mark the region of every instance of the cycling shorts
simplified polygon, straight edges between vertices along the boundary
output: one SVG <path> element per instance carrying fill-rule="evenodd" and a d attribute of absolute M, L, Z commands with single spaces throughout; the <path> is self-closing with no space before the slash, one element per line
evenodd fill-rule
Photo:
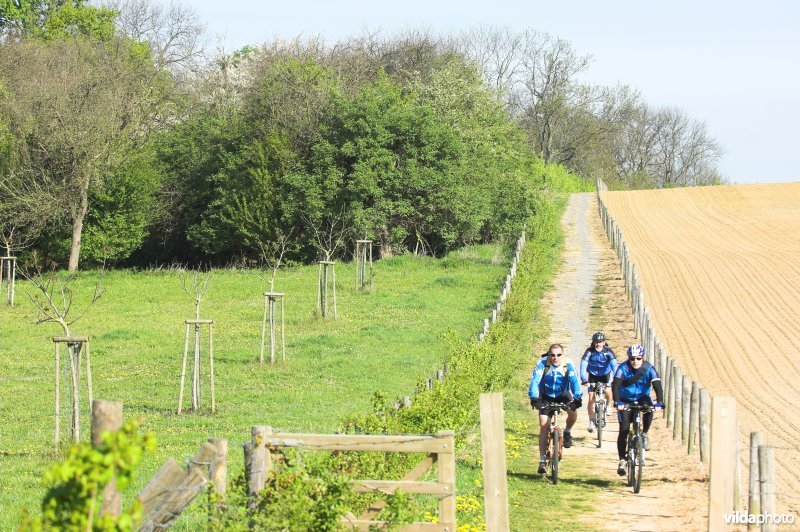
<path fill-rule="evenodd" d="M 606 373 L 608 374 L 598 376 L 590 373 L 588 375 L 588 383 L 596 383 L 601 382 L 607 384 L 611 384 L 613 377 L 613 372 Z"/>
<path fill-rule="evenodd" d="M 571 392 L 568 392 L 557 398 L 543 394 L 541 395 L 540 400 L 540 405 L 545 405 L 544 408 L 540 408 L 539 415 L 543 415 L 552 416 L 556 409 L 547 409 L 546 404 L 549 403 L 569 403 L 573 401 L 573 397 Z M 571 412 L 575 409 L 570 408 Z"/>

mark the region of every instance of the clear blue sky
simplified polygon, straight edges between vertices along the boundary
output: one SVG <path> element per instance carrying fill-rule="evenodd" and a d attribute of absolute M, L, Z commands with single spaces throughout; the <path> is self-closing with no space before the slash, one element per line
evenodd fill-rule
<path fill-rule="evenodd" d="M 603 85 L 627 84 L 641 91 L 645 100 L 655 106 L 677 106 L 703 122 L 726 149 L 719 166 L 723 174 L 734 183 L 800 181 L 800 102 L 800 19 L 800 1 L 790 0 L 692 0 L 561 0 L 514 2 L 501 0 L 476 2 L 403 0 L 394 2 L 345 0 L 318 1 L 310 0 L 256 1 L 234 0 L 197 0 L 185 3 L 193 7 L 207 26 L 211 44 L 222 43 L 228 51 L 274 38 L 319 35 L 331 42 L 370 29 L 390 33 L 415 26 L 450 33 L 482 24 L 519 29 L 532 28 L 569 40 L 580 54 L 593 56 L 592 66 L 583 77 L 586 81 Z"/>

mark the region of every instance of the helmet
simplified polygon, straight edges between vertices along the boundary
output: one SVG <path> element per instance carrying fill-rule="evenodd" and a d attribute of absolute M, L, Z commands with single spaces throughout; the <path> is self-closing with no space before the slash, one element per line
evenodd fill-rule
<path fill-rule="evenodd" d="M 645 348 L 637 344 L 635 344 L 630 346 L 627 350 L 627 355 L 629 358 L 634 357 L 639 357 L 637 356 L 645 357 Z"/>
<path fill-rule="evenodd" d="M 600 332 L 596 332 L 592 337 L 592 342 L 602 342 L 606 340 L 604 333 Z"/>

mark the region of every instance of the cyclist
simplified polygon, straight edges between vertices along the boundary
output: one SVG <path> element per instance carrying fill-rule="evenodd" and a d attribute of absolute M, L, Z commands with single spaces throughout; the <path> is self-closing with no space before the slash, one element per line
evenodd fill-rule
<path fill-rule="evenodd" d="M 539 419 L 540 427 L 539 444 L 540 460 L 538 474 L 545 474 L 546 456 L 549 427 L 549 419 L 551 412 L 547 410 L 547 403 L 569 403 L 566 419 L 566 428 L 563 435 L 563 445 L 566 449 L 572 446 L 571 428 L 577 419 L 577 410 L 582 404 L 581 398 L 582 394 L 578 375 L 572 362 L 565 358 L 562 344 L 553 343 L 544 357 L 540 360 L 533 371 L 529 389 L 529 396 L 531 405 L 534 409 L 539 408 Z"/>
<path fill-rule="evenodd" d="M 581 383 L 585 385 L 600 382 L 610 385 L 618 365 L 615 353 L 607 344 L 605 334 L 597 331 L 592 337 L 592 343 L 585 351 L 581 359 L 580 368 Z M 591 388 L 588 392 L 588 405 L 589 423 L 587 429 L 589 433 L 593 432 L 595 427 L 594 414 L 596 400 L 594 392 Z M 606 404 L 610 404 L 612 400 L 612 389 L 608 385 L 605 390 Z"/>
<path fill-rule="evenodd" d="M 613 388 L 613 398 L 618 410 L 619 432 L 617 443 L 619 459 L 618 473 L 621 477 L 627 474 L 627 466 L 625 458 L 627 439 L 630 429 L 632 414 L 627 405 L 635 402 L 652 406 L 658 411 L 663 407 L 663 390 L 660 378 L 656 370 L 649 362 L 645 361 L 645 349 L 640 345 L 634 344 L 629 347 L 627 351 L 628 360 L 619 365 L 615 374 Z M 649 450 L 648 432 L 653 419 L 653 412 L 645 412 L 643 416 L 643 423 L 642 442 L 646 450 Z M 653 404 L 651 396 L 651 384 L 656 394 L 656 405 Z"/>

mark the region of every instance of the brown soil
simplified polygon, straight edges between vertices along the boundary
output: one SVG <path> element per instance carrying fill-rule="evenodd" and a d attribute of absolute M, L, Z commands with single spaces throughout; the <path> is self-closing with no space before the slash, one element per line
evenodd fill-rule
<path fill-rule="evenodd" d="M 800 417 L 793 412 L 800 389 L 800 263 L 800 183 L 766 185 L 747 185 L 665 190 L 602 193 L 611 216 L 620 224 L 631 257 L 638 267 L 646 304 L 650 307 L 654 326 L 670 355 L 677 360 L 683 370 L 715 394 L 736 397 L 740 430 L 740 449 L 748 449 L 750 431 L 764 431 L 768 443 L 776 446 L 779 510 L 800 513 L 800 460 Z M 743 452 L 742 491 L 746 494 L 748 452 Z"/>

